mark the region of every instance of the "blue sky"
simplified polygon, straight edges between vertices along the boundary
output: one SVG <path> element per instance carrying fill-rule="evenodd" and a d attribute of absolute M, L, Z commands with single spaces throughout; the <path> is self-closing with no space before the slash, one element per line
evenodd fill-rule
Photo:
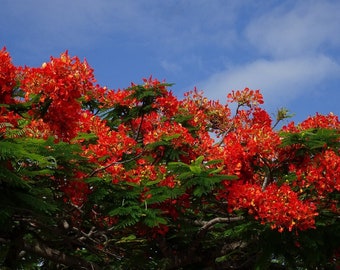
<path fill-rule="evenodd" d="M 99 84 L 115 89 L 127 87 L 132 82 L 140 83 L 142 78 L 151 76 L 176 84 L 171 89 L 180 99 L 183 93 L 196 87 L 203 90 L 208 97 L 225 103 L 227 92 L 248 87 L 252 89 L 260 89 L 265 99 L 265 108 L 273 113 L 280 107 L 285 107 L 295 114 L 294 121 L 299 122 L 308 116 L 317 112 L 325 114 L 332 112 L 340 116 L 340 12 L 340 1 L 334 0 L 174 0 L 62 0 L 55 1 L 37 0 L 1 0 L 0 17 L 0 46 L 6 46 L 16 65 L 39 66 L 51 56 L 59 56 L 62 51 L 69 50 L 70 55 L 85 58 L 94 69 Z"/>

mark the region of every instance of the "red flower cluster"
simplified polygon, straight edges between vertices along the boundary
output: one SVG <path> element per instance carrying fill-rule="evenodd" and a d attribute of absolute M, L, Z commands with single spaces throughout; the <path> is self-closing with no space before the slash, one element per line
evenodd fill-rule
<path fill-rule="evenodd" d="M 295 173 L 298 179 L 293 184 L 299 186 L 299 188 L 304 190 L 308 189 L 312 194 L 318 198 L 322 198 L 329 193 L 336 191 L 340 192 L 340 156 L 331 150 L 327 150 L 323 152 L 316 155 L 313 159 L 307 160 L 302 164 L 297 165 L 291 164 L 290 171 Z"/>
<path fill-rule="evenodd" d="M 68 140 L 75 137 L 79 118 L 81 111 L 81 102 L 88 101 L 97 95 L 98 87 L 94 85 L 95 81 L 92 68 L 90 68 L 86 61 L 82 62 L 77 57 L 71 58 L 66 51 L 58 58 L 51 57 L 51 61 L 47 63 L 43 63 L 42 67 L 38 68 L 32 68 L 26 67 L 21 70 L 21 75 L 23 78 L 20 82 L 20 87 L 25 93 L 25 101 L 35 100 L 39 101 L 32 107 L 31 114 L 34 119 L 41 118 L 48 124 L 55 135 L 61 140 Z"/>
<path fill-rule="evenodd" d="M 85 182 L 77 180 L 78 181 L 70 181 L 66 182 L 62 187 L 61 185 L 61 189 L 65 194 L 65 200 L 68 201 L 68 200 L 73 204 L 79 207 L 83 205 L 86 201 L 88 196 L 91 192 L 88 185 Z"/>
<path fill-rule="evenodd" d="M 297 194 L 287 185 L 277 186 L 275 183 L 270 185 L 263 191 L 259 185 L 239 182 L 230 187 L 228 199 L 229 211 L 244 209 L 246 209 L 249 214 L 260 220 L 262 224 L 270 224 L 272 229 L 276 228 L 281 232 L 286 228 L 290 231 L 295 228 L 301 230 L 315 228 L 315 222 L 314 218 L 318 215 L 316 211 L 316 206 L 311 202 L 299 200 Z"/>
<path fill-rule="evenodd" d="M 297 132 L 310 129 L 313 128 L 319 128 L 334 129 L 339 130 L 340 128 L 340 122 L 338 116 L 337 116 L 332 113 L 327 114 L 329 115 L 322 115 L 317 113 L 315 116 L 311 116 L 302 122 L 300 124 L 296 125 L 292 122 L 282 128 L 283 131 L 292 132 Z"/>
<path fill-rule="evenodd" d="M 234 102 L 238 103 L 239 106 L 246 106 L 250 107 L 259 105 L 264 103 L 262 94 L 261 94 L 259 90 L 250 90 L 249 88 L 245 88 L 243 91 L 237 90 L 238 91 L 233 91 L 227 95 L 228 101 L 229 102 Z"/>
<path fill-rule="evenodd" d="M 150 131 L 145 135 L 144 139 L 144 143 L 147 144 L 151 144 L 160 141 L 164 140 L 166 141 L 170 141 L 172 146 L 176 149 L 177 148 L 183 147 L 183 145 L 191 145 L 193 144 L 195 140 L 194 139 L 187 129 L 182 126 L 181 124 L 175 122 L 171 123 L 169 122 L 164 122 L 163 124 L 159 126 L 155 129 Z"/>
<path fill-rule="evenodd" d="M 12 62 L 11 58 L 9 54 L 6 50 L 6 48 L 3 48 L 0 52 L 0 104 L 10 104 L 14 102 L 13 95 L 13 91 L 16 86 L 16 81 L 17 71 L 16 67 L 12 64 Z"/>

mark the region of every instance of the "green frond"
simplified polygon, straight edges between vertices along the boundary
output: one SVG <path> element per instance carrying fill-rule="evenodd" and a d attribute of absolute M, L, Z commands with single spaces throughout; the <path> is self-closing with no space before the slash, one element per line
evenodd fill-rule
<path fill-rule="evenodd" d="M 11 128 L 14 126 L 10 123 L 6 122 L 1 122 L 0 125 L 1 130 L 3 128 Z"/>
<path fill-rule="evenodd" d="M 4 129 L 3 133 L 0 135 L 5 138 L 14 138 L 23 137 L 26 133 L 27 129 L 25 128 L 28 123 L 29 123 L 27 119 L 18 119 L 17 123 L 18 125 L 18 127 L 14 127 L 13 124 L 6 122 L 4 122 L 0 123 L 0 129 Z"/>
<path fill-rule="evenodd" d="M 283 147 L 294 145 L 299 145 L 303 146 L 307 149 L 315 151 L 325 148 L 326 146 L 333 149 L 340 149 L 340 134 L 338 130 L 322 128 L 313 128 L 296 133 L 284 132 L 279 133 L 283 139 L 281 145 Z"/>
<path fill-rule="evenodd" d="M 30 209 L 33 211 L 41 212 L 46 213 L 50 213 L 54 212 L 57 208 L 55 204 L 50 203 L 46 200 L 43 199 L 43 197 L 35 196 L 32 194 L 21 192 L 17 192 L 16 191 L 15 196 L 19 204 L 19 206 L 21 205 Z"/>
<path fill-rule="evenodd" d="M 26 132 L 26 131 L 27 130 L 18 128 L 14 129 L 13 128 L 11 129 L 6 129 L 5 137 L 6 136 L 8 138 L 15 138 L 24 136 Z"/>
<path fill-rule="evenodd" d="M 28 182 L 23 180 L 20 175 L 17 174 L 11 170 L 10 170 L 4 166 L 1 166 L 1 161 L 0 163 L 0 187 L 8 189 L 21 189 L 26 190 L 30 189 L 30 186 Z"/>
<path fill-rule="evenodd" d="M 116 227 L 119 229 L 125 228 L 133 225 L 140 221 L 141 217 L 143 216 L 143 212 L 142 212 L 140 207 L 135 205 L 133 206 L 124 206 L 118 207 L 110 211 L 109 214 L 111 216 L 119 217 L 119 222 Z"/>
<path fill-rule="evenodd" d="M 161 217 L 161 211 L 156 209 L 149 209 L 145 211 L 145 218 L 143 219 L 143 223 L 149 227 L 151 227 L 150 228 L 159 226 L 161 224 L 167 224 L 167 220 L 165 218 Z"/>
<path fill-rule="evenodd" d="M 15 140 L 8 140 L 0 141 L 0 160 L 5 160 L 10 159 L 17 163 L 17 168 L 19 168 L 21 163 L 33 164 L 41 168 L 50 167 L 55 167 L 56 163 L 55 159 L 51 156 L 45 156 L 38 154 L 34 150 L 39 146 L 39 142 L 41 147 L 45 141 L 41 140 L 40 141 L 36 140 L 33 143 L 32 140 L 26 139 L 17 139 Z"/>

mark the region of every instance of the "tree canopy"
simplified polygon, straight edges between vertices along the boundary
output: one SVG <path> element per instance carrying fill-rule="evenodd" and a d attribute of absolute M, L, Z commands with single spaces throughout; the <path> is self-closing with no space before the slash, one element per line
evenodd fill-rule
<path fill-rule="evenodd" d="M 312 116 L 298 124 L 292 122 L 278 129 L 278 122 L 290 116 L 286 109 L 280 109 L 274 118 L 261 107 L 264 101 L 260 91 L 247 88 L 228 93 L 226 104 L 206 98 L 203 92 L 194 89 L 179 99 L 170 91 L 171 85 L 150 77 L 125 89 L 111 90 L 96 83 L 93 70 L 87 62 L 71 56 L 66 52 L 37 68 L 14 66 L 9 53 L 5 48 L 0 51 L 0 263 L 6 269 L 334 269 L 339 264 L 340 242 L 339 206 L 340 176 L 340 121 L 334 114 Z"/>

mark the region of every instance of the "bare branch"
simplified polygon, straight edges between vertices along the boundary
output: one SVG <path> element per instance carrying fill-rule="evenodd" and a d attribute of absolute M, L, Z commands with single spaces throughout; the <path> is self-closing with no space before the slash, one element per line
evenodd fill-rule
<path fill-rule="evenodd" d="M 199 221 L 195 222 L 195 224 L 203 226 L 200 228 L 200 232 L 203 231 L 207 231 L 209 228 L 218 223 L 228 223 L 242 220 L 245 219 L 241 216 L 236 216 L 238 217 L 228 217 L 224 218 L 220 217 L 215 218 L 209 221 Z"/>
<path fill-rule="evenodd" d="M 262 191 L 264 191 L 268 184 L 269 180 L 268 176 L 265 176 L 264 181 L 262 185 Z"/>
<path fill-rule="evenodd" d="M 97 265 L 93 263 L 77 257 L 65 254 L 58 250 L 54 249 L 51 248 L 43 244 L 38 242 L 34 244 L 30 244 L 24 241 L 23 246 L 23 250 L 31 252 L 46 259 L 59 263 L 64 264 L 68 266 L 74 267 L 74 269 L 87 269 L 100 270 L 101 268 Z"/>

